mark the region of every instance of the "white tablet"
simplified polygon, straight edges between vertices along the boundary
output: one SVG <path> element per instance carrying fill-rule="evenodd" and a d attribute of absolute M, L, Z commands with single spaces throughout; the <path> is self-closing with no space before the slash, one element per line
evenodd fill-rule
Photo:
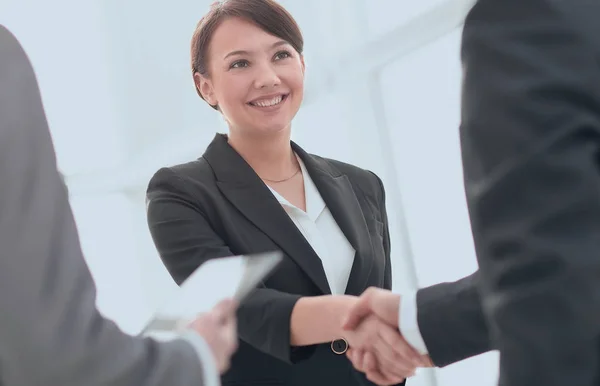
<path fill-rule="evenodd" d="M 198 315 L 211 309 L 220 301 L 227 298 L 232 298 L 241 303 L 260 283 L 268 277 L 282 260 L 283 255 L 280 251 L 266 253 L 236 256 L 213 259 L 203 264 L 194 271 L 167 301 L 164 305 L 157 310 L 142 331 L 143 334 L 168 333 L 177 331 L 195 319 Z"/>

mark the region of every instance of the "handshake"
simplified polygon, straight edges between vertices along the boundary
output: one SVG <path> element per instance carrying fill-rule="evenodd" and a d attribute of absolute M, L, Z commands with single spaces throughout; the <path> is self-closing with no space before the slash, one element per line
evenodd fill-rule
<path fill-rule="evenodd" d="M 421 355 L 406 342 L 399 330 L 399 318 L 400 296 L 389 291 L 376 288 L 369 288 L 359 297 L 344 296 L 352 303 L 344 307 L 349 307 L 343 321 L 343 337 L 348 342 L 349 348 L 346 355 L 358 371 L 365 373 L 369 380 L 378 385 L 396 385 L 414 374 L 417 367 L 433 367 L 428 355 Z M 219 371 L 222 375 L 229 367 L 231 355 L 237 350 L 236 312 L 237 306 L 235 301 L 227 300 L 220 303 L 210 311 L 200 316 L 188 326 L 204 337 L 212 352 Z"/>
<path fill-rule="evenodd" d="M 400 296 L 389 291 L 376 288 L 369 288 L 358 298 L 345 317 L 343 327 L 349 348 L 346 354 L 356 369 L 364 373 L 370 381 L 378 385 L 394 385 L 400 383 L 414 374 L 417 367 L 434 367 L 428 355 L 421 355 L 406 342 L 399 332 L 399 318 Z"/>

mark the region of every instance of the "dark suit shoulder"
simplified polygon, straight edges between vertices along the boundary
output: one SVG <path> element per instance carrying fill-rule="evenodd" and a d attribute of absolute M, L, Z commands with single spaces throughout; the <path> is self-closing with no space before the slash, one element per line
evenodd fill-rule
<path fill-rule="evenodd" d="M 214 173 L 209 164 L 203 157 L 192 161 L 161 168 L 152 177 L 151 181 L 160 181 L 164 179 L 172 179 L 176 178 L 182 180 L 191 180 L 195 182 L 213 182 L 214 184 L 215 178 Z"/>
<path fill-rule="evenodd" d="M 350 183 L 354 192 L 359 200 L 366 203 L 379 221 L 385 222 L 386 214 L 385 202 L 386 198 L 382 181 L 374 172 L 348 163 L 315 155 L 311 155 L 315 161 L 328 170 L 334 177 L 345 176 Z"/>
<path fill-rule="evenodd" d="M 160 168 L 151 178 L 148 184 L 146 194 L 146 202 L 148 206 L 154 201 L 161 199 L 174 200 L 204 212 L 205 207 L 210 205 L 206 200 L 214 196 L 216 189 L 216 179 L 214 173 L 207 161 L 203 157 L 199 159 L 184 163 Z"/>
<path fill-rule="evenodd" d="M 382 200 L 385 196 L 383 190 L 383 184 L 379 176 L 373 172 L 348 163 L 336 160 L 322 157 L 313 154 L 312 156 L 330 165 L 341 174 L 346 175 L 355 189 L 358 188 L 367 196 L 371 197 L 377 200 Z"/>
<path fill-rule="evenodd" d="M 357 186 L 366 194 L 370 195 L 375 194 L 375 197 L 379 197 L 381 192 L 381 179 L 372 171 L 344 162 L 328 158 L 312 155 L 314 157 L 332 166 L 333 169 L 339 171 L 339 173 L 348 176 L 352 185 Z"/>
<path fill-rule="evenodd" d="M 148 192 L 161 187 L 183 188 L 190 182 L 195 185 L 214 185 L 216 180 L 214 173 L 207 161 L 203 157 L 199 159 L 184 163 L 160 168 L 151 178 L 148 187 Z"/>

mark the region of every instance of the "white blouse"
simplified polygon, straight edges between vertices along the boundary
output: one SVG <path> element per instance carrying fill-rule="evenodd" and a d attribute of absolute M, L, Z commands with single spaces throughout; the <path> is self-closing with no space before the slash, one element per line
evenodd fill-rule
<path fill-rule="evenodd" d="M 355 251 L 341 230 L 327 207 L 314 183 L 310 177 L 302 161 L 298 158 L 304 181 L 306 205 L 306 212 L 293 205 L 273 189 L 269 187 L 272 193 L 281 205 L 321 260 L 332 294 L 344 294 L 347 286 L 355 255 Z"/>

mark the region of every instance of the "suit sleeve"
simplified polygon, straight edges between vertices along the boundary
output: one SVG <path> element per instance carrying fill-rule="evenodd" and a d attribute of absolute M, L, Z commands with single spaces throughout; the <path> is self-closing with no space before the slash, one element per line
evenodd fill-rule
<path fill-rule="evenodd" d="M 420 289 L 417 293 L 417 317 L 419 329 L 433 363 L 439 368 L 488 351 L 492 349 L 487 324 L 483 312 L 477 282 L 479 273 L 476 273 L 452 283 L 443 283 Z"/>
<path fill-rule="evenodd" d="M 463 62 L 465 70 L 461 135 L 466 189 L 480 271 L 483 308 L 489 321 L 492 339 L 501 352 L 500 385 L 522 386 L 539 385 L 597 385 L 598 379 L 600 320 L 599 288 L 600 276 L 600 90 L 600 31 L 597 20 L 600 10 L 599 1 L 491 0 L 479 2 L 466 20 L 463 39 Z"/>
<path fill-rule="evenodd" d="M 183 340 L 160 344 L 151 340 L 126 335 L 112 322 L 102 317 L 95 306 L 96 294 L 94 283 L 83 257 L 65 186 L 57 170 L 53 146 L 32 69 L 20 61 L 24 54 L 8 32 L 0 25 L 0 165 L 0 311 L 0 385 L 93 386 L 109 385 L 182 386 L 203 384 L 199 358 L 191 345 Z M 20 71 L 15 71 L 16 62 Z"/>
<path fill-rule="evenodd" d="M 385 256 L 384 286 L 383 288 L 386 289 L 391 290 L 393 285 L 392 276 L 392 270 L 391 247 L 389 227 L 386 205 L 386 195 L 384 186 L 382 180 L 376 174 L 371 173 L 376 177 L 380 191 L 380 195 L 379 199 L 380 207 L 381 218 L 383 223 L 383 244 Z"/>
<path fill-rule="evenodd" d="M 158 171 L 149 183 L 147 199 L 147 218 L 151 234 L 162 261 L 176 283 L 180 284 L 203 263 L 211 259 L 235 255 L 226 243 L 215 231 L 209 223 L 194 197 L 188 193 L 184 181 L 170 169 L 165 168 Z M 294 363 L 312 355 L 312 347 L 290 347 L 290 323 L 292 311 L 300 295 L 286 293 L 262 287 L 255 290 L 240 306 L 238 312 L 238 331 L 240 339 L 258 349 L 287 363 Z"/>
<path fill-rule="evenodd" d="M 383 182 L 379 176 L 372 172 L 371 173 L 375 178 L 377 182 L 377 186 L 379 193 L 378 201 L 379 203 L 379 209 L 383 226 L 383 245 L 385 257 L 384 279 L 383 284 L 383 289 L 392 290 L 393 283 L 392 279 L 391 252 L 391 247 L 389 227 L 386 205 L 386 194 Z M 402 386 L 406 384 L 405 381 L 393 386 Z"/>

